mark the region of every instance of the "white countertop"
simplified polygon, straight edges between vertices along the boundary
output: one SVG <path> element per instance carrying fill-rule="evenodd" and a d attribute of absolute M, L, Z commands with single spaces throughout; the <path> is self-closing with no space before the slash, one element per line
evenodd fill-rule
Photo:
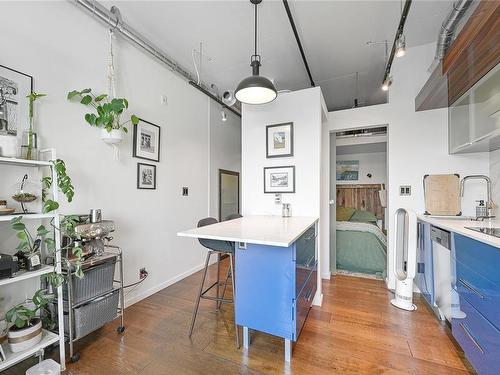
<path fill-rule="evenodd" d="M 273 246 L 288 247 L 294 242 L 312 225 L 318 221 L 318 217 L 310 217 L 298 216 L 286 218 L 279 216 L 247 216 L 241 218 L 183 231 L 177 233 L 178 236 L 208 239 L 222 240 L 234 242 L 241 242 Z"/>
<path fill-rule="evenodd" d="M 462 218 L 464 219 L 454 218 L 441 218 L 434 216 L 418 215 L 418 219 L 429 223 L 440 228 L 463 235 L 496 247 L 500 249 L 500 238 L 481 233 L 473 230 L 467 229 L 464 227 L 481 227 L 500 228 L 500 219 L 492 219 L 481 221 L 474 221 L 470 219 Z"/>

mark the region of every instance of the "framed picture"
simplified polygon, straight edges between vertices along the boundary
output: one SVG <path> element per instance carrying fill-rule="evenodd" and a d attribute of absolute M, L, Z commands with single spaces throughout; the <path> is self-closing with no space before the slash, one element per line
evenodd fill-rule
<path fill-rule="evenodd" d="M 340 161 L 340 160 L 336 162 L 336 181 L 357 181 L 359 178 L 359 160 L 346 160 Z"/>
<path fill-rule="evenodd" d="M 293 156 L 293 122 L 284 123 L 266 126 L 266 157 L 268 158 Z"/>
<path fill-rule="evenodd" d="M 159 162 L 160 160 L 160 127 L 152 123 L 142 119 L 139 122 L 134 128 L 133 145 L 133 156 L 139 158 Z"/>
<path fill-rule="evenodd" d="M 29 108 L 27 96 L 33 91 L 33 77 L 29 75 L 8 67 L 0 65 L 0 136 L 18 137 L 20 146 L 23 130 L 28 130 L 29 124 Z"/>
<path fill-rule="evenodd" d="M 280 167 L 264 167 L 264 193 L 295 193 L 295 166 L 282 166 Z"/>
<path fill-rule="evenodd" d="M 156 189 L 156 166 L 151 164 L 137 163 L 137 189 L 148 189 L 152 190 Z"/>

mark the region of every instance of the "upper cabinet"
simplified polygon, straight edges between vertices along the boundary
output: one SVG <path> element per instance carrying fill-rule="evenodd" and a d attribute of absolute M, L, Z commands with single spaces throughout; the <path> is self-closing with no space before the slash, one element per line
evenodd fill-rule
<path fill-rule="evenodd" d="M 450 154 L 458 153 L 491 151 L 500 148 L 500 63 L 481 79 L 449 107 L 449 150 Z"/>

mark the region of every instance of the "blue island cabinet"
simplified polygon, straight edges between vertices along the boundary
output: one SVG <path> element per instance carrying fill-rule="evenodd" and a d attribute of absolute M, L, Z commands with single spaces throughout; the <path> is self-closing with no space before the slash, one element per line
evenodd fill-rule
<path fill-rule="evenodd" d="M 451 258 L 452 280 L 452 286 L 459 294 L 459 310 L 452 315 L 452 334 L 464 351 L 467 358 L 480 375 L 500 375 L 500 249 L 464 236 L 454 233 Z"/>
<path fill-rule="evenodd" d="M 316 225 L 312 225 L 293 243 L 287 247 L 252 244 L 236 244 L 236 298 L 235 311 L 237 324 L 243 327 L 244 347 L 248 348 L 249 342 L 249 329 L 266 333 L 285 339 L 285 360 L 289 362 L 291 358 L 291 344 L 297 340 L 310 308 L 317 288 L 317 270 Z"/>

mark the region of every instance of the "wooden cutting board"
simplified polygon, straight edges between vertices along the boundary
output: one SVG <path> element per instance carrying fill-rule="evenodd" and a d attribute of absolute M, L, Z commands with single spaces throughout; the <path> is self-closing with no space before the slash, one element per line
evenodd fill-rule
<path fill-rule="evenodd" d="M 457 174 L 437 174 L 435 175 L 425 175 L 424 178 L 425 214 L 441 216 L 458 216 L 462 214 L 461 209 L 460 184 L 460 176 Z"/>

